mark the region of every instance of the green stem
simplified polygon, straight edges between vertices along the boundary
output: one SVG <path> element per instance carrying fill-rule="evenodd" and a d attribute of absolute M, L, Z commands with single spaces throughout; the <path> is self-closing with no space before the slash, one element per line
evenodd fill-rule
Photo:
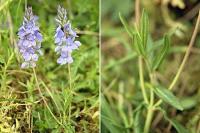
<path fill-rule="evenodd" d="M 154 94 L 152 86 L 150 88 L 149 86 L 150 92 L 150 102 L 148 108 L 147 114 L 147 118 L 145 122 L 144 133 L 149 133 L 149 131 L 151 124 L 154 113 L 153 104 L 154 106 Z M 151 69 L 147 69 L 149 70 L 149 74 L 150 80 L 152 85 L 155 85 L 156 82 L 154 77 L 154 73 Z M 147 67 L 150 68 L 148 63 L 146 62 Z"/>
<path fill-rule="evenodd" d="M 70 94 L 70 98 L 71 100 L 72 90 L 72 86 L 71 77 L 71 73 L 70 64 L 68 64 L 68 68 L 69 82 L 69 86 Z M 71 114 L 71 103 L 70 101 L 69 108 L 69 113 L 68 122 L 70 122 Z"/>
<path fill-rule="evenodd" d="M 27 9 L 27 0 L 25 0 L 25 9 Z"/>
<path fill-rule="evenodd" d="M 143 96 L 145 103 L 148 104 L 148 100 L 144 85 L 144 81 L 143 72 L 143 66 L 142 57 L 139 57 L 139 64 L 138 68 L 139 66 L 139 71 L 140 83 Z"/>
<path fill-rule="evenodd" d="M 35 68 L 33 68 L 33 72 L 36 83 L 38 90 L 41 96 L 43 101 L 44 101 L 44 103 L 52 116 L 56 121 L 57 123 L 64 127 L 62 124 L 56 117 L 51 110 L 46 101 L 41 91 L 37 77 L 35 70 Z"/>
<path fill-rule="evenodd" d="M 151 123 L 154 113 L 153 105 L 154 103 L 154 95 L 153 88 L 150 88 L 150 102 L 148 102 L 148 100 L 144 85 L 143 69 L 143 66 L 142 57 L 139 57 L 139 71 L 140 79 L 141 87 L 143 95 L 145 102 L 149 105 L 148 108 L 147 114 L 147 118 L 145 122 L 144 133 L 149 133 L 149 128 L 150 130 Z M 153 73 L 150 68 L 148 63 L 145 59 L 147 67 L 149 72 L 151 83 L 152 84 L 154 84 L 154 77 Z"/>
<path fill-rule="evenodd" d="M 71 73 L 70 64 L 68 64 L 68 68 L 69 80 L 69 84 L 70 88 L 69 86 L 70 92 L 72 88 L 71 77 Z"/>
<path fill-rule="evenodd" d="M 153 105 L 154 103 L 154 95 L 153 88 L 151 88 L 150 91 L 150 104 Z"/>
<path fill-rule="evenodd" d="M 173 80 L 168 89 L 171 90 L 172 90 L 176 83 L 177 83 L 178 79 L 180 76 L 181 72 L 182 72 L 188 58 L 191 51 L 193 45 L 195 41 L 198 31 L 198 30 L 200 23 L 200 11 L 199 9 L 199 14 L 197 20 L 194 31 L 193 32 L 191 39 L 189 43 L 189 45 L 186 52 L 182 62 L 176 74 L 176 75 Z M 159 100 L 155 105 L 155 106 L 159 106 L 162 102 L 162 100 Z"/>
<path fill-rule="evenodd" d="M 149 130 L 151 125 L 152 117 L 153 119 L 154 109 L 151 107 L 153 106 L 149 106 L 147 114 L 147 116 L 144 129 L 144 133 L 149 133 Z"/>
<path fill-rule="evenodd" d="M 197 35 L 200 23 L 200 11 L 199 9 L 199 14 L 197 20 L 194 31 L 192 35 L 192 38 L 191 39 L 188 47 L 183 60 L 179 68 L 177 73 L 169 87 L 169 91 L 170 90 L 173 88 L 177 81 L 180 76 L 181 73 L 185 65 L 191 51 L 191 50 L 196 38 L 196 34 Z"/>

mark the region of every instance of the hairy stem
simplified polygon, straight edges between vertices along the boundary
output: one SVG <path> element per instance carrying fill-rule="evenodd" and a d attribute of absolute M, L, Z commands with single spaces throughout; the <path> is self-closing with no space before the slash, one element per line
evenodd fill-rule
<path fill-rule="evenodd" d="M 71 77 L 71 71 L 70 64 L 68 64 L 68 68 L 69 80 L 69 86 L 70 92 L 72 88 Z"/>
<path fill-rule="evenodd" d="M 140 83 L 142 93 L 145 103 L 148 104 L 148 100 L 146 92 L 144 85 L 143 69 L 143 61 L 141 55 L 138 60 L 139 73 Z M 136 0 L 135 5 L 135 16 L 136 26 L 139 26 L 140 12 L 140 0 Z"/>
<path fill-rule="evenodd" d="M 173 80 L 168 89 L 171 90 L 172 90 L 176 83 L 177 83 L 178 79 L 179 78 L 181 73 L 183 70 L 187 60 L 188 60 L 189 55 L 191 51 L 193 45 L 195 41 L 198 31 L 200 23 L 200 11 L 199 9 L 199 13 L 196 23 L 191 39 L 189 43 L 189 45 L 186 51 L 185 55 L 181 64 Z M 162 100 L 159 100 L 155 105 L 155 106 L 159 106 L 162 102 Z"/>
<path fill-rule="evenodd" d="M 154 110 L 151 105 L 150 105 L 148 109 L 146 121 L 145 122 L 144 133 L 149 133 L 149 130 L 151 125 L 152 117 L 153 119 Z"/>
<path fill-rule="evenodd" d="M 72 94 L 72 86 L 71 75 L 71 71 L 70 64 L 68 64 L 68 70 L 69 80 L 69 84 L 70 94 L 70 98 Z M 69 110 L 69 115 L 68 120 L 70 123 L 71 113 L 71 103 L 70 101 Z"/>
<path fill-rule="evenodd" d="M 148 103 L 148 99 L 146 91 L 144 85 L 143 68 L 143 59 L 140 55 L 139 60 L 139 69 L 140 81 L 142 93 L 146 104 L 148 104 L 147 113 L 147 117 L 145 123 L 144 129 L 144 133 L 149 133 L 149 129 L 150 129 L 152 119 L 154 114 L 154 110 L 153 106 L 154 102 L 154 95 L 153 88 L 150 88 L 150 100 Z M 136 0 L 135 5 L 135 11 L 136 21 L 136 25 L 139 26 L 140 12 L 140 0 Z M 151 81 L 151 84 L 154 84 L 154 74 L 151 70 L 147 59 L 144 60 L 147 62 L 145 62 L 149 72 L 149 76 Z"/>
<path fill-rule="evenodd" d="M 142 57 L 139 57 L 139 64 L 138 68 L 139 66 L 139 71 L 140 83 L 143 96 L 145 103 L 148 104 L 149 103 L 148 100 L 145 88 L 144 83 L 143 70 L 143 64 Z"/>
<path fill-rule="evenodd" d="M 181 72 L 182 72 L 188 58 L 191 51 L 191 49 L 195 41 L 196 35 L 197 35 L 200 22 L 200 10 L 199 13 L 196 24 L 194 31 L 192 35 L 192 38 L 191 39 L 188 47 L 183 60 L 179 68 L 177 73 L 169 87 L 169 91 L 170 90 L 173 88 L 177 81 L 180 76 Z"/>
<path fill-rule="evenodd" d="M 147 117 L 145 122 L 144 133 L 149 133 L 149 131 L 151 124 L 154 114 L 154 107 L 153 109 L 154 101 L 154 94 L 152 86 L 149 87 L 150 91 L 150 99 L 148 108 L 147 113 Z M 150 68 L 150 65 L 147 59 L 145 59 L 146 66 L 147 66 L 150 79 L 151 84 L 154 85 L 156 84 L 155 78 L 154 71 L 153 72 Z"/>
<path fill-rule="evenodd" d="M 46 101 L 44 97 L 40 88 L 39 84 L 35 70 L 35 68 L 33 68 L 33 72 L 35 80 L 37 86 L 38 92 L 39 90 L 40 96 L 41 96 L 43 101 L 44 101 L 44 103 L 52 116 L 56 121 L 56 122 L 62 126 L 64 126 L 62 124 L 56 117 L 51 110 Z"/>

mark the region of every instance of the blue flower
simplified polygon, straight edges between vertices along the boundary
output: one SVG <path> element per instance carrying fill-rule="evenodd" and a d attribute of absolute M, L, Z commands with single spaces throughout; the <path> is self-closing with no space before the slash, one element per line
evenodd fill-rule
<path fill-rule="evenodd" d="M 30 7 L 29 6 L 26 10 L 23 22 L 23 25 L 19 28 L 18 33 L 19 40 L 18 43 L 19 52 L 20 52 L 22 56 L 24 61 L 21 65 L 21 68 L 25 68 L 34 67 L 36 66 L 36 62 L 38 61 L 39 55 L 42 55 L 42 51 L 40 50 L 41 46 L 41 43 L 43 39 L 42 35 L 39 30 L 39 27 L 36 25 L 38 17 L 34 16 L 32 12 L 32 8 Z"/>
<path fill-rule="evenodd" d="M 67 13 L 65 9 L 59 6 L 58 7 L 58 15 L 56 20 L 58 23 L 59 24 L 56 30 L 55 39 L 56 46 L 55 51 L 58 54 L 60 54 L 60 56 L 57 60 L 57 63 L 62 65 L 67 64 L 69 64 L 73 62 L 73 59 L 71 55 L 73 51 L 73 50 L 78 49 L 78 48 L 81 44 L 80 42 L 75 40 L 77 36 L 77 33 L 72 29 L 71 24 L 69 20 L 67 20 Z"/>

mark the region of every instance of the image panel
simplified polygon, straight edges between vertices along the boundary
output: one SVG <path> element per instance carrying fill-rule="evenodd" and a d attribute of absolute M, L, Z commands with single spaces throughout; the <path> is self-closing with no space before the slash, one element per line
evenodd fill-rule
<path fill-rule="evenodd" d="M 0 132 L 4 133 L 99 133 L 99 42 L 99 0 L 0 0 L 0 93 Z"/>
<path fill-rule="evenodd" d="M 200 95 L 199 86 L 200 60 L 199 62 L 200 38 L 199 34 L 200 22 L 200 4 L 198 0 L 189 1 L 183 0 L 107 0 L 102 0 L 101 11 L 101 37 L 101 116 L 101 133 L 190 133 L 196 133 L 200 132 L 199 113 L 200 109 L 198 99 Z"/>

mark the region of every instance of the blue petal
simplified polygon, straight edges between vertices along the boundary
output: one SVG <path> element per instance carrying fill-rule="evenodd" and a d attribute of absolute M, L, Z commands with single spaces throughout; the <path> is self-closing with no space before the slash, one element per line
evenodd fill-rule
<path fill-rule="evenodd" d="M 23 62 L 21 65 L 21 67 L 22 69 L 27 68 L 29 67 L 29 63 L 27 62 Z"/>
<path fill-rule="evenodd" d="M 75 41 L 74 44 L 79 47 L 80 45 L 81 47 L 81 45 L 80 41 Z"/>
<path fill-rule="evenodd" d="M 31 54 L 30 54 L 26 52 L 24 53 L 22 54 L 24 55 L 22 55 L 25 61 L 30 61 L 31 59 Z"/>
<path fill-rule="evenodd" d="M 33 54 L 32 56 L 32 60 L 35 61 L 39 60 L 38 59 L 38 55 L 37 54 Z"/>
<path fill-rule="evenodd" d="M 70 64 L 73 63 L 73 59 L 70 55 L 69 58 L 68 56 L 66 60 L 68 61 L 66 62 Z"/>
<path fill-rule="evenodd" d="M 61 26 L 59 26 L 58 28 L 57 26 L 56 32 L 58 32 L 61 28 Z"/>
<path fill-rule="evenodd" d="M 61 54 L 61 57 L 65 58 L 69 56 L 69 52 L 63 52 L 63 51 L 59 54 Z"/>
<path fill-rule="evenodd" d="M 27 39 L 31 41 L 35 40 L 35 36 L 33 34 L 29 34 L 26 36 L 26 40 Z"/>
<path fill-rule="evenodd" d="M 73 42 L 72 38 L 68 37 L 66 40 L 66 45 L 72 45 L 73 43 Z"/>
<path fill-rule="evenodd" d="M 26 34 L 26 33 L 23 27 L 20 27 L 19 32 L 18 30 L 18 35 L 20 38 L 25 36 Z"/>
<path fill-rule="evenodd" d="M 70 46 L 72 50 L 78 49 L 78 46 L 74 45 L 72 45 Z"/>
<path fill-rule="evenodd" d="M 23 47 L 23 40 L 20 39 L 17 44 L 18 44 L 19 49 L 20 48 Z"/>
<path fill-rule="evenodd" d="M 57 60 L 57 63 L 63 65 L 67 63 L 67 62 L 66 58 L 59 57 Z"/>
<path fill-rule="evenodd" d="M 72 52 L 72 50 L 70 46 L 63 46 L 62 48 L 62 52 Z"/>
<path fill-rule="evenodd" d="M 61 42 L 61 38 L 55 38 L 55 43 L 60 43 Z"/>
<path fill-rule="evenodd" d="M 30 47 L 26 49 L 27 52 L 31 54 L 34 54 L 35 53 L 35 49 L 32 47 Z"/>
<path fill-rule="evenodd" d="M 39 27 L 37 26 L 35 26 L 35 28 L 34 26 L 32 30 L 35 31 L 39 31 Z"/>
<path fill-rule="evenodd" d="M 71 29 L 71 25 L 68 21 L 68 23 L 64 25 L 64 31 L 69 31 Z"/>
<path fill-rule="evenodd" d="M 26 47 L 30 46 L 29 45 L 29 41 L 28 40 L 24 40 L 23 42 L 23 46 Z"/>
<path fill-rule="evenodd" d="M 55 37 L 59 38 L 63 38 L 64 37 L 64 33 L 61 29 L 57 31 Z"/>
<path fill-rule="evenodd" d="M 29 41 L 29 46 L 27 47 L 35 47 L 36 45 L 36 41 L 32 40 L 34 41 Z"/>
<path fill-rule="evenodd" d="M 37 31 L 35 33 L 36 39 L 40 42 L 42 42 L 43 39 L 42 34 Z"/>

